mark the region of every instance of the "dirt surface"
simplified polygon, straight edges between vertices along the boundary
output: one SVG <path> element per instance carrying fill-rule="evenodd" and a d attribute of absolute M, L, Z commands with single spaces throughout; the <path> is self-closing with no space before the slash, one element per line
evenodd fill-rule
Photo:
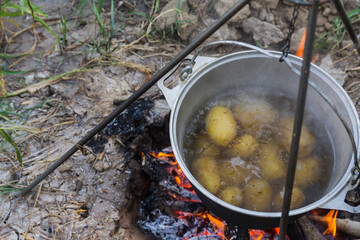
<path fill-rule="evenodd" d="M 159 10 L 150 18 L 155 8 L 155 1 L 114 1 L 115 32 L 109 41 L 107 30 L 103 35 L 92 9 L 92 4 L 89 0 L 81 13 L 77 11 L 80 1 L 37 0 L 32 2 L 47 13 L 46 22 L 60 37 L 60 47 L 56 42 L 56 38 L 40 25 L 32 28 L 32 18 L 28 16 L 16 17 L 17 26 L 10 21 L 5 21 L 7 39 L 2 40 L 1 52 L 8 54 L 24 53 L 32 49 L 32 54 L 25 57 L 0 59 L 10 71 L 25 71 L 25 73 L 5 76 L 6 89 L 9 94 L 27 88 L 16 96 L 0 98 L 4 109 L 12 109 L 26 116 L 25 120 L 15 115 L 9 116 L 13 122 L 40 129 L 42 133 L 30 133 L 19 131 L 13 135 L 23 155 L 23 166 L 19 165 L 12 146 L 2 147 L 0 154 L 0 186 L 13 188 L 13 193 L 36 178 L 52 163 L 69 149 L 100 121 L 115 109 L 115 103 L 127 98 L 232 5 L 235 1 L 190 0 L 181 2 L 180 22 L 174 14 L 177 1 L 160 1 Z M 126 192 L 129 180 L 128 160 L 121 142 L 114 137 L 109 137 L 103 148 L 97 151 L 87 146 L 83 152 L 79 151 L 57 169 L 27 196 L 18 198 L 10 194 L 0 194 L 0 239 L 146 239 L 143 234 L 130 226 L 134 221 L 130 219 L 124 220 L 132 212 Z M 292 16 L 293 6 L 284 0 L 254 0 L 211 37 L 207 41 L 231 39 L 242 41 L 268 49 L 280 51 L 285 41 L 289 22 Z M 352 99 L 358 111 L 360 94 L 359 59 L 347 35 L 338 47 L 327 46 L 314 52 L 315 64 L 320 66 L 342 84 Z M 330 2 L 320 6 L 317 28 L 317 37 L 331 30 L 331 21 L 337 14 Z M 306 25 L 307 8 L 301 6 L 291 44 L 291 53 L 295 53 Z M 111 23 L 111 10 L 110 1 L 106 1 L 100 11 L 103 25 L 109 30 Z M 163 97 L 156 85 L 143 96 L 155 100 Z M 59 78 L 52 82 L 38 87 L 36 83 L 73 70 L 77 71 Z M 66 17 L 67 34 L 61 34 L 60 18 Z M 354 1 L 344 1 L 348 10 L 353 9 L 360 3 Z M 175 21 L 177 30 L 172 36 L 170 24 Z M 12 39 L 13 34 L 25 28 L 29 28 Z M 357 21 L 353 26 L 358 34 L 360 26 Z"/>

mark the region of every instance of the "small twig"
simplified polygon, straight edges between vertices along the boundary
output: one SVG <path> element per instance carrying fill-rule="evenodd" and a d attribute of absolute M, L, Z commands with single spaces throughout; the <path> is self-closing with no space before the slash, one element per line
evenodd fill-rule
<path fill-rule="evenodd" d="M 18 167 L 13 161 L 11 158 L 1 153 L 0 152 L 0 156 L 1 156 L 5 159 L 7 159 L 12 163 L 13 167 L 18 168 Z"/>
<path fill-rule="evenodd" d="M 6 94 L 6 97 L 11 97 L 19 95 L 23 93 L 28 92 L 32 93 L 42 88 L 55 83 L 59 81 L 65 77 L 70 75 L 73 74 L 81 72 L 86 71 L 86 69 L 75 69 L 70 71 L 69 71 L 55 76 L 34 84 L 18 90 L 13 92 L 9 93 Z"/>
<path fill-rule="evenodd" d="M 358 67 L 353 68 L 349 69 L 346 69 L 346 71 L 356 71 L 360 70 L 360 66 Z"/>
<path fill-rule="evenodd" d="M 9 45 L 12 42 L 14 38 L 29 30 L 33 28 L 33 25 L 32 25 L 30 26 L 29 26 L 25 28 L 20 30 L 21 31 L 16 32 L 10 37 L 8 41 L 9 41 Z M 42 26 L 40 23 L 36 23 L 37 28 L 38 27 L 42 27 Z M 52 23 L 48 24 L 49 26 L 58 24 L 56 23 Z"/>
<path fill-rule="evenodd" d="M 344 50 L 353 45 L 353 43 L 351 43 L 347 45 L 342 48 L 335 51 L 334 54 L 338 53 Z"/>
<path fill-rule="evenodd" d="M 347 59 L 353 55 L 355 54 L 353 53 L 357 53 L 357 50 L 355 49 L 352 51 L 346 56 L 342 58 L 335 61 L 334 60 L 334 64 L 336 64 L 342 61 Z"/>

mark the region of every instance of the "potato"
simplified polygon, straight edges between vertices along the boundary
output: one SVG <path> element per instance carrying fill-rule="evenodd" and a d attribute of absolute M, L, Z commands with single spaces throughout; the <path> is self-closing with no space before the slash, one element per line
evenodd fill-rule
<path fill-rule="evenodd" d="M 236 206 L 240 206 L 242 204 L 243 200 L 243 195 L 241 189 L 237 187 L 233 186 L 229 186 L 223 190 L 222 189 L 218 195 L 218 197 L 226 202 Z"/>
<path fill-rule="evenodd" d="M 207 134 L 211 140 L 215 142 L 218 145 L 223 146 L 227 146 L 235 137 L 237 133 L 237 127 L 236 122 L 231 112 L 228 108 L 221 106 L 214 106 L 209 112 L 206 118 L 205 123 Z"/>
<path fill-rule="evenodd" d="M 250 171 L 245 171 L 242 167 L 238 165 L 234 165 L 230 160 L 222 160 L 220 164 L 219 165 L 220 177 L 223 185 L 228 186 L 234 186 L 232 185 L 239 186 L 244 186 L 246 178 L 249 172 Z"/>
<path fill-rule="evenodd" d="M 245 134 L 235 139 L 235 141 L 230 150 L 232 156 L 240 156 L 241 158 L 245 158 L 251 155 L 259 146 L 259 145 L 255 138 L 248 134 Z"/>
<path fill-rule="evenodd" d="M 260 148 L 259 163 L 260 169 L 261 167 L 263 177 L 268 180 L 270 181 L 279 179 L 284 178 L 286 169 L 285 170 L 285 165 L 283 161 L 279 158 L 279 149 L 277 145 L 273 144 L 262 144 Z"/>
<path fill-rule="evenodd" d="M 271 187 L 267 181 L 262 179 L 254 179 L 250 181 L 249 182 L 245 188 L 244 192 L 245 198 L 245 205 L 247 209 L 258 211 L 269 211 L 271 206 L 272 196 L 272 191 Z"/>
<path fill-rule="evenodd" d="M 299 187 L 304 189 L 315 183 L 319 178 L 321 173 L 321 168 L 320 170 L 319 162 L 322 160 L 318 157 L 316 156 L 312 156 L 307 158 L 302 159 L 298 159 L 296 168 L 295 177 L 295 185 Z"/>
<path fill-rule="evenodd" d="M 279 141 L 282 146 L 290 152 L 291 143 L 292 139 L 293 132 L 294 118 L 290 116 L 289 116 L 282 118 L 279 123 L 279 128 L 281 133 L 282 133 L 279 137 Z M 302 128 L 300 139 L 299 149 L 298 156 L 299 158 L 303 158 L 309 156 L 313 150 L 316 143 L 315 137 L 312 134 L 306 125 L 303 125 Z"/>
<path fill-rule="evenodd" d="M 220 154 L 220 150 L 219 147 L 209 141 L 205 135 L 200 135 L 197 140 L 195 146 L 195 152 L 203 156 L 216 156 Z"/>
<path fill-rule="evenodd" d="M 271 105 L 263 100 L 255 98 L 249 98 L 244 99 L 238 104 L 233 108 L 233 114 L 235 118 L 240 124 L 241 127 L 245 128 L 249 128 L 254 125 L 271 123 L 276 120 L 277 115 L 277 111 L 272 108 Z"/>
<path fill-rule="evenodd" d="M 292 195 L 291 200 L 290 209 L 296 209 L 301 207 L 304 206 L 305 202 L 305 196 L 301 189 L 297 188 L 299 187 L 294 187 L 292 191 Z M 276 211 L 280 211 L 282 210 L 284 194 L 284 190 L 275 195 L 273 202 L 273 210 Z"/>
<path fill-rule="evenodd" d="M 216 161 L 214 158 L 206 156 L 193 160 L 192 165 L 192 172 L 194 176 L 205 189 L 214 194 L 216 194 L 218 191 L 220 187 L 220 175 Z"/>

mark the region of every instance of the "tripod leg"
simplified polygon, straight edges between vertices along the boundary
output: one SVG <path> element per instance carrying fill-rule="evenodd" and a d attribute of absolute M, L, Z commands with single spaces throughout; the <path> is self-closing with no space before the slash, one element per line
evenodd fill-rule
<path fill-rule="evenodd" d="M 337 10 L 339 16 L 344 24 L 345 27 L 350 37 L 354 44 L 354 46 L 358 53 L 360 54 L 360 47 L 359 40 L 354 30 L 351 25 L 349 18 L 347 16 L 346 12 L 342 3 L 341 0 L 333 0 L 333 2 Z"/>

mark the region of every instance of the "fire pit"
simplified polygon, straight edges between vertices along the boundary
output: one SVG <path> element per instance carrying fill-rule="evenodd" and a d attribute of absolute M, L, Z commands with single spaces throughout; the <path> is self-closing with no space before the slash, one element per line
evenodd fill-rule
<path fill-rule="evenodd" d="M 279 228 L 269 229 L 265 230 L 259 229 L 244 229 L 239 226 L 234 226 L 219 218 L 206 208 L 197 197 L 188 180 L 178 165 L 170 148 L 166 148 L 161 152 L 152 152 L 142 155 L 141 160 L 143 167 L 149 175 L 151 179 L 151 185 L 149 189 L 149 194 L 141 200 L 140 211 L 137 222 L 141 229 L 150 232 L 156 237 L 163 239 L 236 239 L 276 239 L 279 233 Z M 317 209 L 310 212 L 295 223 L 289 226 L 287 239 L 315 239 L 314 236 L 317 235 L 319 239 L 346 239 L 351 237 L 345 233 L 356 234 L 341 222 L 336 232 L 336 219 L 339 223 L 343 220 L 336 218 L 337 210 L 329 210 Z M 344 216 L 347 213 L 340 211 L 339 214 Z M 353 215 L 353 219 L 360 218 L 358 215 Z M 352 222 L 349 219 L 344 221 Z"/>

